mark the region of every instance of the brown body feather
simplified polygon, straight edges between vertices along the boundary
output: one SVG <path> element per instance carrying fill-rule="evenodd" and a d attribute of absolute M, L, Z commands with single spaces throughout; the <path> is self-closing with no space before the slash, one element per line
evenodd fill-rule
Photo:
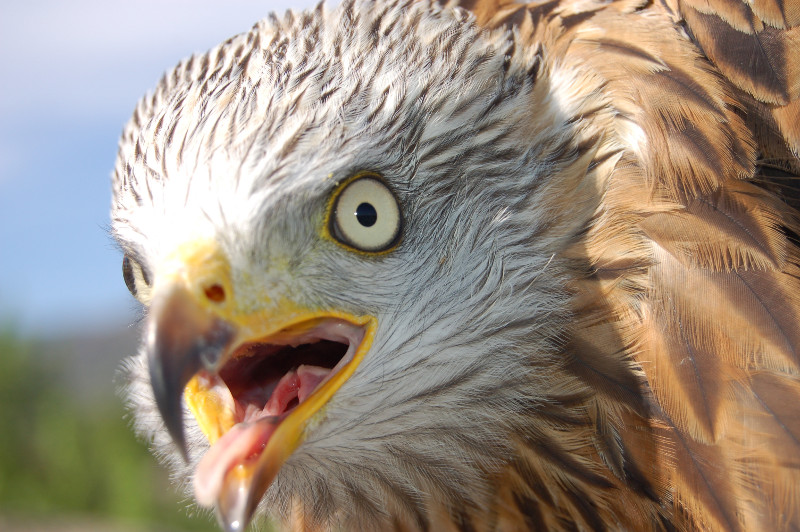
<path fill-rule="evenodd" d="M 474 12 L 483 26 L 516 28 L 544 58 L 552 81 L 555 70 L 571 67 L 576 119 L 587 133 L 582 147 L 592 151 L 587 173 L 559 177 L 565 186 L 596 190 L 598 200 L 583 202 L 593 221 L 562 254 L 574 263 L 574 324 L 564 349 L 565 374 L 553 377 L 569 384 L 550 414 L 538 413 L 519 428 L 518 457 L 498 481 L 495 508 L 455 522 L 456 529 L 635 530 L 800 530 L 800 257 L 797 201 L 800 137 L 800 2 L 682 1 L 542 2 L 525 5 L 496 0 L 460 2 Z"/>

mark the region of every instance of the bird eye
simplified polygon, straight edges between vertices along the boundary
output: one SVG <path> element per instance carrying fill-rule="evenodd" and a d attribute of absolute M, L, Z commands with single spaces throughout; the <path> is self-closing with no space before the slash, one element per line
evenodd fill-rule
<path fill-rule="evenodd" d="M 335 200 L 331 222 L 331 234 L 344 244 L 363 251 L 376 252 L 385 250 L 396 244 L 399 237 L 402 223 L 399 205 L 392 191 L 376 176 L 365 176 L 353 180 L 342 188 Z"/>
<path fill-rule="evenodd" d="M 132 258 L 129 254 L 125 254 L 123 258 L 122 267 L 123 277 L 126 285 L 131 294 L 143 304 L 147 305 L 151 297 L 151 282 L 148 275 L 139 262 Z"/>

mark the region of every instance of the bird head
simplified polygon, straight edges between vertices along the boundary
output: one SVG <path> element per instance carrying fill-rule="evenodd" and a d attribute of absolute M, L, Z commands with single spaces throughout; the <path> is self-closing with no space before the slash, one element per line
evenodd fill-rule
<path fill-rule="evenodd" d="M 307 523 L 367 529 L 402 523 L 423 528 L 436 507 L 451 515 L 486 506 L 494 476 L 513 453 L 515 427 L 547 406 L 570 382 L 556 379 L 561 362 L 555 349 L 567 323 L 566 261 L 556 256 L 593 210 L 580 194 L 563 197 L 564 185 L 579 187 L 590 159 L 572 125 L 575 112 L 547 90 L 559 77 L 544 68 L 537 51 L 516 45 L 517 35 L 507 31 L 483 32 L 466 12 L 425 3 L 359 1 L 263 21 L 205 54 L 182 61 L 138 106 L 123 134 L 113 184 L 113 231 L 124 252 L 123 272 L 128 287 L 144 306 L 144 337 L 139 354 L 127 362 L 127 395 L 138 429 L 204 506 L 215 507 L 225 529 L 243 529 L 259 507 L 285 520 L 300 508 Z"/>

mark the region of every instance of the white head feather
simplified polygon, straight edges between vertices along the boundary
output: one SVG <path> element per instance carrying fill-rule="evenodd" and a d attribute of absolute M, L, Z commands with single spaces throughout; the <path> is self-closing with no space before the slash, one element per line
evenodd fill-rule
<path fill-rule="evenodd" d="M 532 51 L 516 44 L 519 37 L 509 32 L 483 33 L 465 11 L 400 0 L 379 5 L 361 1 L 260 21 L 251 31 L 179 64 L 139 106 L 124 133 L 114 179 L 113 227 L 118 240 L 153 270 L 178 243 L 200 236 L 217 239 L 231 261 L 236 291 L 253 309 L 265 304 L 257 294 L 286 295 L 308 305 L 332 306 L 379 317 L 375 343 L 355 374 L 339 389 L 305 442 L 283 466 L 263 502 L 271 511 L 287 516 L 292 498 L 307 502 L 317 520 L 354 529 L 389 523 L 396 513 L 424 520 L 415 509 L 436 503 L 451 509 L 484 505 L 492 490 L 491 475 L 510 456 L 514 426 L 565 390 L 553 389 L 552 372 L 562 363 L 555 354 L 568 296 L 563 288 L 566 265 L 552 257 L 583 219 L 567 219 L 547 209 L 531 208 L 553 192 L 553 177 L 586 170 L 570 119 L 579 109 L 564 113 L 563 104 L 547 97 L 548 73 Z M 319 236 L 329 196 L 338 182 L 364 169 L 381 174 L 398 196 L 405 220 L 401 244 L 391 253 L 373 256 L 353 252 Z M 142 354 L 131 361 L 128 392 L 139 430 L 153 440 L 156 452 L 172 463 L 179 478 L 186 480 L 208 444 L 190 417 L 186 415 L 191 464 L 184 466 L 173 451 L 153 403 Z M 532 108 L 543 124 L 531 124 Z"/>

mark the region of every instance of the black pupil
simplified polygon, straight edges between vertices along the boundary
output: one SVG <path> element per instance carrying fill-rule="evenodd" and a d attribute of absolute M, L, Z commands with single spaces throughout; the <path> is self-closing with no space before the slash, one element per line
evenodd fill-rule
<path fill-rule="evenodd" d="M 365 227 L 371 227 L 377 222 L 377 212 L 374 206 L 367 202 L 363 202 L 356 207 L 355 216 L 360 224 Z"/>

